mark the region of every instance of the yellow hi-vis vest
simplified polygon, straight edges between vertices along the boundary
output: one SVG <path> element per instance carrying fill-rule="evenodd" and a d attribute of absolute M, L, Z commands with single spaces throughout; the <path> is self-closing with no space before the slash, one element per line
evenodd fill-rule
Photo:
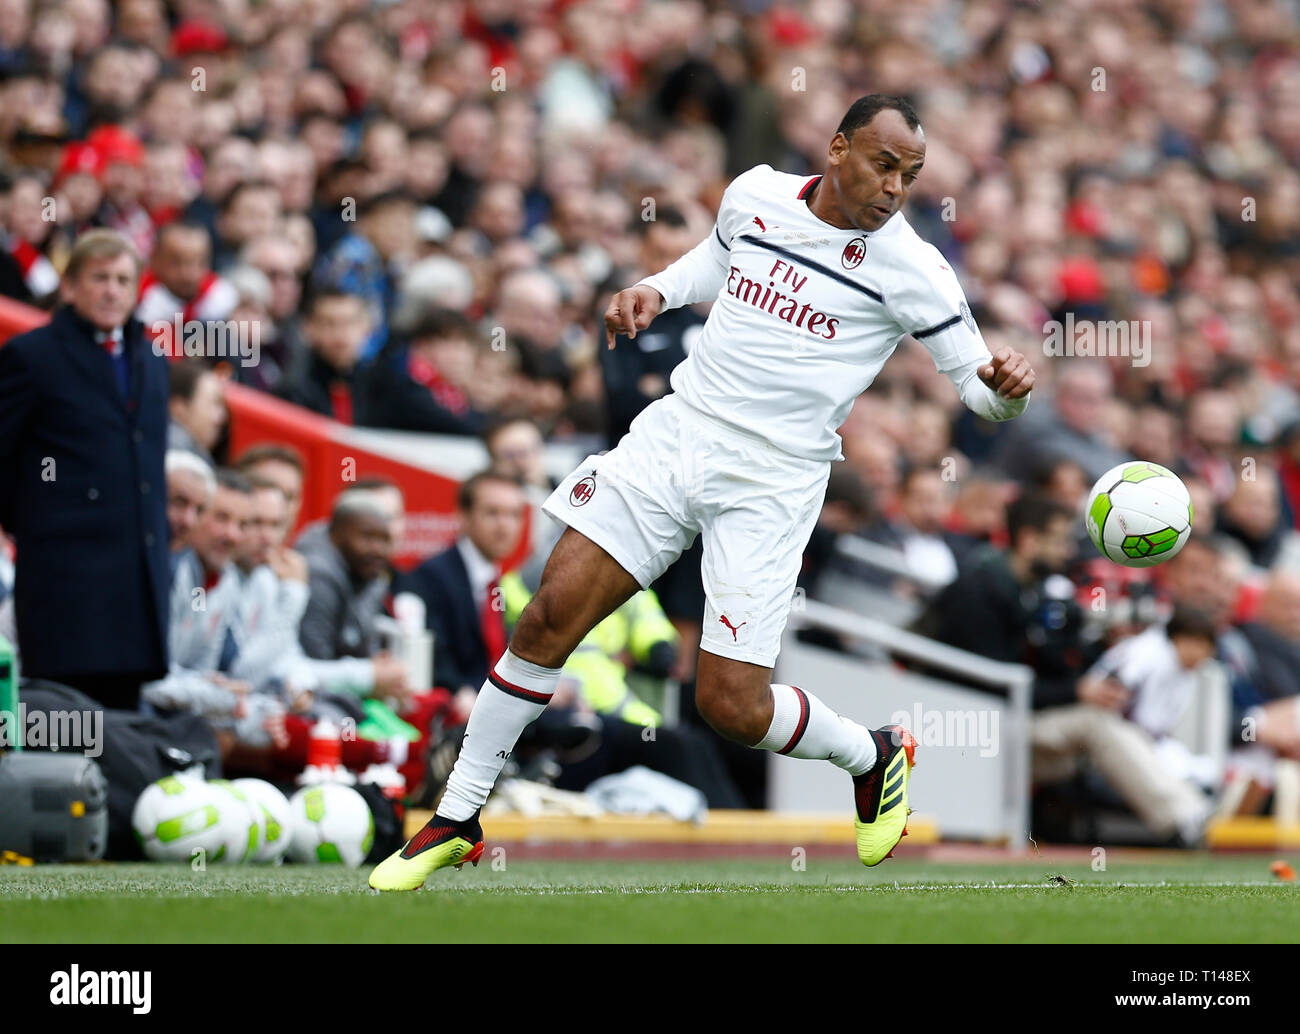
<path fill-rule="evenodd" d="M 642 726 L 656 726 L 662 722 L 661 716 L 632 692 L 627 682 L 627 669 L 621 658 L 626 652 L 637 662 L 645 661 L 656 642 L 677 642 L 677 633 L 666 617 L 655 594 L 648 589 L 637 593 L 593 628 L 574 651 L 563 668 L 563 676 L 577 682 L 584 699 L 596 712 Z M 516 571 L 502 576 L 499 583 L 503 598 L 505 623 L 512 630 L 532 594 Z"/>

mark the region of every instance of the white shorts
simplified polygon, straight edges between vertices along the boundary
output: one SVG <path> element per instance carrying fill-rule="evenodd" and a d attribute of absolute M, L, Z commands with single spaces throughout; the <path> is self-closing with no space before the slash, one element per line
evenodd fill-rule
<path fill-rule="evenodd" d="M 601 546 L 645 588 L 652 583 L 703 533 L 703 585 L 706 595 L 702 647 L 715 655 L 773 667 L 792 604 L 804 549 L 820 513 L 831 463 L 797 457 L 689 408 L 673 394 L 651 404 L 632 423 L 628 434 L 608 453 L 589 456 L 546 500 L 542 510 Z"/>

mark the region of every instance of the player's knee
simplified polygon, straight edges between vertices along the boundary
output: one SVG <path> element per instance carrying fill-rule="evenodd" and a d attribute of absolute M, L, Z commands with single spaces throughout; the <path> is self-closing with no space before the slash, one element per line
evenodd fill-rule
<path fill-rule="evenodd" d="M 760 741 L 766 731 L 758 701 L 747 686 L 730 683 L 725 680 L 713 680 L 709 684 L 701 683 L 697 686 L 697 709 L 701 717 L 717 732 L 725 738 L 750 746 Z"/>
<path fill-rule="evenodd" d="M 567 646 L 567 631 L 563 626 L 563 617 L 560 609 L 553 604 L 548 593 L 543 590 L 536 593 L 524 608 L 515 626 L 510 645 L 512 652 L 534 663 L 549 667 L 561 667 L 571 651 L 571 645 Z"/>

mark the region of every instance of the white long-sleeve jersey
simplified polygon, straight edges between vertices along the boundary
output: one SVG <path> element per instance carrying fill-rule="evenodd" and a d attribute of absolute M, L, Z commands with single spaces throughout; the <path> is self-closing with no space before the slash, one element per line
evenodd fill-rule
<path fill-rule="evenodd" d="M 920 238 L 900 212 L 874 232 L 838 229 L 814 216 L 805 199 L 820 177 L 800 177 L 759 165 L 736 178 L 726 190 L 711 235 L 663 271 L 640 281 L 661 293 L 665 309 L 716 300 L 702 334 L 671 377 L 671 388 L 687 405 L 792 454 L 822 461 L 841 458 L 839 429 L 856 399 L 872 382 L 903 336 L 911 334 L 929 350 L 937 368 L 951 379 L 966 407 L 991 420 L 1011 419 L 1024 411 L 1029 397 L 1009 401 L 980 381 L 977 370 L 991 358 L 955 275 L 938 250 Z"/>

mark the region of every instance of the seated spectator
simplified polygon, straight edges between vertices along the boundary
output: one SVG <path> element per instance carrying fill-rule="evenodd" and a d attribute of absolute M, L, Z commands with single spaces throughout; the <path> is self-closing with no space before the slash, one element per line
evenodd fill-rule
<path fill-rule="evenodd" d="M 143 174 L 144 148 L 135 134 L 117 125 L 101 125 L 89 134 L 85 141 L 99 154 L 104 201 L 97 217 L 97 225 L 117 230 L 128 237 L 142 256 L 151 255 L 155 245 L 155 225 L 142 201 L 145 191 Z"/>
<path fill-rule="evenodd" d="M 294 671 L 298 660 L 306 661 L 298 641 L 299 625 L 308 600 L 308 567 L 303 556 L 283 546 L 287 533 L 288 503 L 281 489 L 272 482 L 249 479 L 252 487 L 250 513 L 245 532 L 233 555 L 240 588 L 238 619 L 232 625 L 237 655 L 231 667 L 234 674 L 259 689 L 278 678 L 287 684 L 288 697 L 299 710 L 306 706 L 299 698 L 315 687 L 315 680 Z"/>
<path fill-rule="evenodd" d="M 434 683 L 453 692 L 477 691 L 507 646 L 503 617 L 504 603 L 499 589 L 500 563 L 519 544 L 525 503 L 522 490 L 515 481 L 491 470 L 472 476 L 461 484 L 459 494 L 460 536 L 452 547 L 427 559 L 400 581 L 399 588 L 419 595 L 426 605 L 426 625 L 434 636 Z"/>
<path fill-rule="evenodd" d="M 959 565 L 975 545 L 975 540 L 963 534 L 946 530 L 952 507 L 955 485 L 944 479 L 939 469 L 918 467 L 906 472 L 901 483 L 896 517 L 880 521 L 866 531 L 866 538 L 900 549 L 913 577 L 925 592 L 935 591 L 950 583 L 957 575 Z"/>
<path fill-rule="evenodd" d="M 1027 490 L 1060 503 L 1079 517 L 1076 530 L 1076 549 L 1079 555 L 1091 558 L 1095 551 L 1088 534 L 1083 518 L 1087 500 L 1093 484 L 1087 480 L 1086 471 L 1075 459 L 1047 454 L 1040 458 L 1040 466 L 1031 473 Z"/>
<path fill-rule="evenodd" d="M 6 296 L 50 308 L 56 300 L 55 293 L 59 287 L 59 274 L 46 252 L 55 224 L 42 219 L 43 199 L 47 192 L 41 178 L 33 174 L 23 174 L 11 179 L 6 175 L 0 181 L 0 211 L 4 212 L 3 260 L 0 264 L 0 286 Z"/>
<path fill-rule="evenodd" d="M 1227 536 L 1251 565 L 1263 569 L 1279 567 L 1300 571 L 1300 532 L 1286 525 L 1282 516 L 1278 476 L 1271 466 L 1260 464 L 1253 479 L 1238 478 L 1231 493 L 1218 509 L 1218 530 Z"/>
<path fill-rule="evenodd" d="M 369 492 L 388 516 L 394 552 L 401 547 L 405 527 L 405 500 L 400 487 L 390 479 L 382 477 L 359 478 L 350 487 L 348 491 Z M 303 526 L 295 541 L 295 549 L 318 551 L 328 542 L 330 534 L 330 520 L 326 518 L 310 522 Z M 390 580 L 396 580 L 396 572 L 391 563 L 386 566 Z"/>
<path fill-rule="evenodd" d="M 521 573 L 530 590 L 537 588 L 546 561 L 564 529 L 544 514 L 541 506 L 557 484 L 547 471 L 544 440 L 536 423 L 524 417 L 504 417 L 493 421 L 482 434 L 493 470 L 517 481 L 523 489 L 530 509 L 529 533 L 530 539 L 528 554 L 521 568 Z"/>
<path fill-rule="evenodd" d="M 363 696 L 401 696 L 401 685 L 384 665 L 366 657 L 309 658 L 300 644 L 300 625 L 309 600 L 309 567 L 303 555 L 286 547 L 288 507 L 283 491 L 272 482 L 252 478 L 252 510 L 247 534 L 234 554 L 242 589 L 239 620 L 233 628 L 238 652 L 231 672 L 260 690 L 278 679 L 284 685 L 286 701 L 299 711 L 309 709 L 312 691 Z"/>
<path fill-rule="evenodd" d="M 243 247 L 251 241 L 278 232 L 283 214 L 280 193 L 272 183 L 259 179 L 246 179 L 235 184 L 222 201 L 216 222 L 217 242 L 212 264 L 217 270 L 222 271 L 236 262 Z"/>
<path fill-rule="evenodd" d="M 256 164 L 256 151 L 251 141 L 240 135 L 234 134 L 221 137 L 206 151 L 203 177 L 199 194 L 187 207 L 183 219 L 204 226 L 212 240 L 217 239 L 217 221 L 223 200 L 229 196 L 235 186 L 251 177 Z"/>
<path fill-rule="evenodd" d="M 304 479 L 304 462 L 302 456 L 291 446 L 278 443 L 260 443 L 245 450 L 236 461 L 235 468 L 251 479 L 271 482 L 280 488 L 285 497 L 288 508 L 286 523 L 286 533 L 296 527 L 302 502 Z"/>
<path fill-rule="evenodd" d="M 1043 458 L 1038 468 L 1032 472 L 1029 482 L 1029 489 L 1057 502 L 1076 513 L 1082 513 L 1092 486 L 1082 465 L 1070 458 L 1047 455 Z"/>
<path fill-rule="evenodd" d="M 233 559 L 246 535 L 251 509 L 251 485 L 240 473 L 224 470 L 217 472 L 214 499 L 190 534 L 192 547 L 179 556 L 172 581 L 168 635 L 169 672 L 163 679 L 144 684 L 140 693 L 146 704 L 163 711 L 184 710 L 204 715 L 220 734 L 227 733 L 236 741 L 256 746 L 266 745 L 283 736 L 283 709 L 276 699 L 252 692 L 250 684 L 229 675 L 237 654 L 236 628 L 241 604 L 239 577 Z"/>
<path fill-rule="evenodd" d="M 211 241 L 205 228 L 198 223 L 172 222 L 159 229 L 156 245 L 148 267 L 141 277 L 140 298 L 135 314 L 155 340 L 156 345 L 161 342 L 168 355 L 182 355 L 183 342 L 174 340 L 174 321 L 178 316 L 182 322 L 227 320 L 240 300 L 231 282 L 213 272 L 211 265 Z"/>
<path fill-rule="evenodd" d="M 462 312 L 470 308 L 474 300 L 475 290 L 474 277 L 463 264 L 445 255 L 429 255 L 411 264 L 403 274 L 397 294 L 396 309 L 390 321 L 393 331 L 399 334 L 408 334 L 429 310 L 446 309 Z"/>
<path fill-rule="evenodd" d="M 950 517 L 952 530 L 960 532 L 979 542 L 1004 544 L 1005 536 L 1003 517 L 1010 498 L 1015 494 L 1015 485 L 1010 481 L 976 473 L 961 480 Z"/>
<path fill-rule="evenodd" d="M 259 270 L 270 283 L 270 298 L 267 314 L 269 318 L 262 323 L 260 362 L 254 366 L 237 370 L 240 382 L 265 391 L 275 392 L 306 349 L 298 310 L 302 294 L 301 281 L 293 245 L 281 236 L 258 237 L 247 244 L 241 253 L 241 264 Z"/>
<path fill-rule="evenodd" d="M 220 439 L 227 417 L 221 378 L 197 359 L 181 359 L 169 364 L 168 448 L 192 452 L 210 465 L 214 463 L 212 451 Z"/>
<path fill-rule="evenodd" d="M 299 638 L 307 657 L 328 660 L 349 657 L 369 659 L 373 664 L 372 694 L 402 699 L 410 694 L 405 666 L 382 649 L 382 640 L 375 621 L 383 613 L 390 586 L 388 567 L 394 546 L 391 513 L 371 490 L 354 488 L 341 493 L 334 503 L 326 538 L 302 543 L 298 547 L 308 563 L 309 599 L 300 624 Z"/>
<path fill-rule="evenodd" d="M 170 532 L 170 549 L 174 556 L 192 547 L 191 535 L 213 500 L 216 488 L 216 480 L 210 465 L 194 453 L 183 449 L 168 450 L 165 456 L 165 473 L 167 485 L 167 516 Z"/>
<path fill-rule="evenodd" d="M 464 435 L 478 434 L 485 417 L 472 408 L 467 390 L 473 379 L 478 341 L 472 323 L 457 312 L 437 308 L 424 315 L 411 332 L 406 346 L 385 354 L 364 369 L 359 380 L 362 403 L 358 423 L 397 430 Z"/>
<path fill-rule="evenodd" d="M 1026 410 L 1024 417 L 1009 424 L 998 455 L 999 466 L 1011 477 L 1024 480 L 1050 456 L 1072 459 L 1086 472 L 1086 481 L 1090 485 L 1106 471 L 1129 457 L 1101 433 L 1103 411 L 1112 396 L 1112 381 L 1106 365 L 1094 360 L 1077 359 L 1064 367 L 1059 376 L 1049 403 L 1040 402 Z"/>
<path fill-rule="evenodd" d="M 1185 432 L 1187 443 L 1183 450 L 1181 469 L 1205 481 L 1210 487 L 1216 503 L 1222 503 L 1230 497 L 1240 479 L 1241 468 L 1238 463 L 1238 448 L 1242 427 L 1242 419 L 1236 400 L 1228 392 L 1216 389 L 1200 391 L 1191 397 L 1187 411 Z"/>
<path fill-rule="evenodd" d="M 503 277 L 499 286 L 498 305 L 492 317 L 493 325 L 501 327 L 510 341 L 519 349 L 523 374 L 531 380 L 540 384 L 568 385 L 571 373 L 564 349 L 564 325 L 561 313 L 562 298 L 561 289 L 553 276 L 538 269 L 513 272 Z M 563 400 L 563 390 L 551 405 L 557 411 Z"/>
<path fill-rule="evenodd" d="M 312 275 L 313 284 L 357 295 L 365 302 L 369 317 L 367 337 L 361 350 L 360 361 L 367 361 L 378 355 L 388 339 L 389 322 L 395 307 L 397 286 L 403 269 L 415 257 L 416 243 L 414 228 L 416 205 L 413 199 L 401 189 L 390 189 L 363 201 L 351 229 L 318 260 Z"/>
<path fill-rule="evenodd" d="M 357 423 L 358 410 L 364 412 L 364 399 L 359 397 L 357 371 L 368 332 L 369 323 L 365 304 L 359 295 L 327 288 L 313 294 L 308 300 L 304 328 L 308 350 L 280 386 L 279 394 L 287 400 L 345 424 Z"/>
<path fill-rule="evenodd" d="M 1210 758 L 1194 756 L 1171 734 L 1196 695 L 1198 671 L 1213 655 L 1218 641 L 1213 618 L 1205 611 L 1176 606 L 1168 621 L 1155 623 L 1139 633 L 1119 641 L 1105 652 L 1081 680 L 1096 684 L 1080 691 L 1092 696 L 1094 704 L 1121 715 L 1144 731 L 1156 745 L 1161 771 L 1170 779 L 1161 785 L 1169 796 L 1161 810 L 1186 817 L 1183 823 L 1188 841 L 1197 839 L 1196 816 L 1206 817 L 1206 800 L 1197 788 L 1211 790 L 1218 786 L 1221 775 Z"/>

